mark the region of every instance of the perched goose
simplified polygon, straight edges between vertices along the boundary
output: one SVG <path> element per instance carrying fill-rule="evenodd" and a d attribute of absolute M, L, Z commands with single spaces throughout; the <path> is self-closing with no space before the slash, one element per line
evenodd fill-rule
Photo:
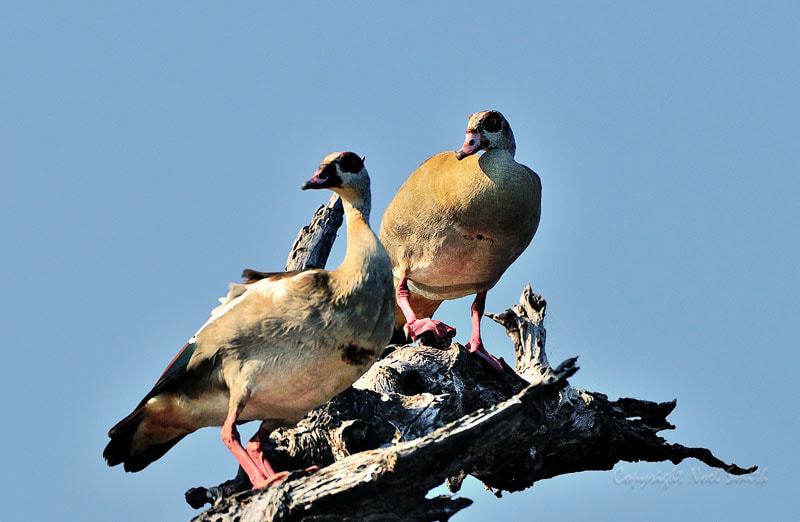
<path fill-rule="evenodd" d="M 245 284 L 234 284 L 209 319 L 188 342 L 134 411 L 110 430 L 104 457 L 110 466 L 123 463 L 126 471 L 139 471 L 157 459 L 188 434 L 204 426 L 222 426 L 221 437 L 249 477 L 255 489 L 285 477 L 286 473 L 275 473 L 259 449 L 274 428 L 297 423 L 305 413 L 347 388 L 367 370 L 391 337 L 394 309 L 392 270 L 388 255 L 369 226 L 370 181 L 362 159 L 350 152 L 329 154 L 311 179 L 302 188 L 329 188 L 342 196 L 347 224 L 347 252 L 340 268 L 330 271 L 319 269 L 282 273 L 264 273 L 245 270 Z M 245 450 L 241 443 L 236 424 L 253 419 L 264 422 Z"/>
<path fill-rule="evenodd" d="M 440 341 L 449 340 L 455 333 L 455 329 L 430 317 L 443 300 L 476 294 L 471 310 L 473 329 L 467 348 L 482 357 L 498 370 L 502 370 L 500 363 L 484 349 L 480 332 L 480 323 L 484 310 L 486 294 L 531 241 L 537 229 L 540 217 L 541 183 L 537 173 L 514 160 L 516 147 L 513 133 L 507 120 L 498 111 L 484 111 L 469 116 L 465 144 L 460 150 L 443 152 L 430 158 L 417 168 L 402 186 L 384 214 L 380 230 L 380 237 L 392 261 L 396 286 L 397 307 L 395 325 L 398 329 L 405 324 L 404 330 L 414 341 L 426 332 L 432 334 Z M 474 155 L 481 150 L 486 152 L 479 156 Z"/>

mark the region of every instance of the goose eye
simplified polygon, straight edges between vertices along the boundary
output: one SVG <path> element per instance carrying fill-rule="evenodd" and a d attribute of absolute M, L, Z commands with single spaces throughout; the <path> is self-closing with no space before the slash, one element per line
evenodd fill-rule
<path fill-rule="evenodd" d="M 349 152 L 342 155 L 339 160 L 339 165 L 343 172 L 353 173 L 357 173 L 361 171 L 363 167 L 363 163 L 361 159 L 354 153 Z"/>
<path fill-rule="evenodd" d="M 491 114 L 485 121 L 484 128 L 489 132 L 496 132 L 500 130 L 501 125 L 499 116 L 495 114 Z"/>

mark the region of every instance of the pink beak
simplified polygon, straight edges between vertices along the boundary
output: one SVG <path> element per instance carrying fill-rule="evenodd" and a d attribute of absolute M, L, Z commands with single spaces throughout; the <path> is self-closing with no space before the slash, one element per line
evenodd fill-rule
<path fill-rule="evenodd" d="M 331 181 L 329 175 L 336 170 L 330 168 L 331 163 L 326 165 L 322 166 L 316 171 L 312 177 L 301 186 L 302 190 L 320 188 L 328 187 Z"/>
<path fill-rule="evenodd" d="M 466 157 L 474 154 L 483 148 L 482 141 L 480 133 L 473 131 L 467 131 L 465 141 L 461 149 L 456 152 L 456 158 L 460 160 Z"/>

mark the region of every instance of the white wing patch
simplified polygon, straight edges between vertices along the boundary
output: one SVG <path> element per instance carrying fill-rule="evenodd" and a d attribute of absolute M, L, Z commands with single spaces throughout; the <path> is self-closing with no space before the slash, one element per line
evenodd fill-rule
<path fill-rule="evenodd" d="M 254 290 L 265 296 L 272 296 L 273 299 L 279 299 L 287 294 L 287 283 L 297 277 L 297 275 L 292 277 L 275 280 L 264 280 L 262 285 L 258 285 Z"/>
<path fill-rule="evenodd" d="M 192 337 L 189 341 L 190 343 L 195 342 L 197 337 L 207 326 L 232 310 L 239 304 L 245 300 L 246 296 L 253 292 L 257 292 L 265 296 L 272 295 L 274 299 L 278 299 L 287 294 L 287 282 L 295 278 L 293 277 L 274 280 L 264 279 L 257 282 L 248 284 L 234 283 L 229 283 L 229 291 L 226 296 L 219 298 L 220 305 L 212 309 L 209 319 L 204 324 Z"/>
<path fill-rule="evenodd" d="M 229 291 L 227 295 L 218 299 L 221 304 L 212 310 L 209 318 L 194 335 L 190 338 L 189 343 L 195 342 L 198 335 L 210 324 L 220 317 L 226 314 L 238 304 L 243 301 L 243 296 L 247 293 L 248 289 L 245 284 L 235 283 L 229 283 Z"/>
<path fill-rule="evenodd" d="M 229 283 L 229 291 L 227 295 L 218 299 L 221 305 L 215 308 L 210 312 L 212 317 L 219 311 L 224 308 L 224 306 L 233 300 L 242 295 L 247 291 L 246 285 L 238 283 Z"/>

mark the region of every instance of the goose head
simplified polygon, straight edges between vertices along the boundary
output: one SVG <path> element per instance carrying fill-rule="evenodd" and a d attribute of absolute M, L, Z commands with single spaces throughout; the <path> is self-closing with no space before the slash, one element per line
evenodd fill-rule
<path fill-rule="evenodd" d="M 490 150 L 495 149 L 508 150 L 513 157 L 516 147 L 513 133 L 509 123 L 499 111 L 490 110 L 472 114 L 469 118 L 466 133 L 466 138 L 464 144 L 460 150 L 456 152 L 456 157 L 460 160 L 481 150 Z"/>
<path fill-rule="evenodd" d="M 345 200 L 368 216 L 370 204 L 370 180 L 364 164 L 364 158 L 352 152 L 337 152 L 329 154 L 325 157 L 317 170 L 311 178 L 301 186 L 302 190 L 327 188 L 337 193 Z"/>

